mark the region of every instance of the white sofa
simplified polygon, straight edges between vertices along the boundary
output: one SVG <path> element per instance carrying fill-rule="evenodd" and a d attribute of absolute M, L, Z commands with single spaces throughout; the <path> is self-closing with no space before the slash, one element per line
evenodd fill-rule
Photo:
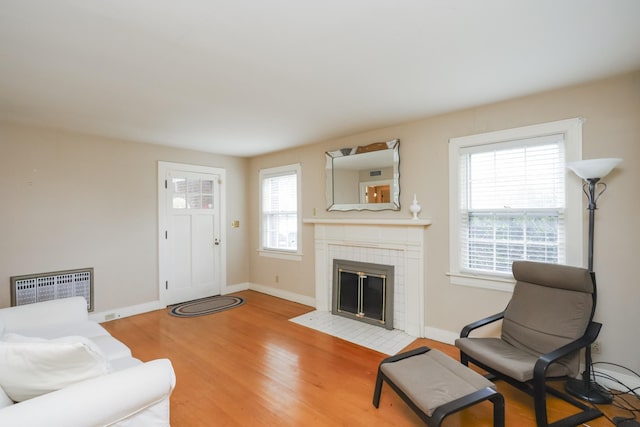
<path fill-rule="evenodd" d="M 175 386 L 175 374 L 169 359 L 159 359 L 144 363 L 132 357 L 130 349 L 113 337 L 99 324 L 89 320 L 85 300 L 81 296 L 0 309 L 0 426 L 23 426 L 27 427 L 50 426 L 82 427 L 91 426 L 169 426 L 170 395 Z M 77 369 L 80 364 L 90 366 Z"/>

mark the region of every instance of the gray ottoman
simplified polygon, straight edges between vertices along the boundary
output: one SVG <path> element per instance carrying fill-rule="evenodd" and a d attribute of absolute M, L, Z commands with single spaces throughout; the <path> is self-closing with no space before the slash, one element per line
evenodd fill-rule
<path fill-rule="evenodd" d="M 439 351 L 424 347 L 413 350 L 384 359 L 379 365 L 373 400 L 374 407 L 378 408 L 383 381 L 387 383 L 430 427 L 439 426 L 447 416 L 468 407 L 487 400 L 493 404 L 494 427 L 504 427 L 504 400 L 502 395 L 496 391 L 494 384 L 482 376 Z"/>

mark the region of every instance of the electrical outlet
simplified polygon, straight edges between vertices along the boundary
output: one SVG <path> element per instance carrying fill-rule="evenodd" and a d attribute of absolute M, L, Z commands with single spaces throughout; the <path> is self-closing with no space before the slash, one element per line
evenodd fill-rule
<path fill-rule="evenodd" d="M 276 275 L 275 278 L 275 283 L 279 283 L 279 275 Z"/>
<path fill-rule="evenodd" d="M 107 321 L 115 319 L 117 316 L 117 314 L 115 313 L 110 313 L 105 315 L 105 321 Z"/>
<path fill-rule="evenodd" d="M 600 342 L 597 341 L 592 344 L 591 345 L 591 352 L 594 354 L 599 354 L 601 351 L 601 346 Z"/>

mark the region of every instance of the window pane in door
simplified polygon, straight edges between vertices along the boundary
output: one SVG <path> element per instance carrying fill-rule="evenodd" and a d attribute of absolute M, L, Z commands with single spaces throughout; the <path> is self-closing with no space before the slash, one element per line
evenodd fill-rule
<path fill-rule="evenodd" d="M 172 207 L 175 209 L 214 209 L 214 180 L 206 180 L 186 178 L 172 178 L 172 184 L 173 188 Z"/>
<path fill-rule="evenodd" d="M 186 200 L 186 178 L 173 178 L 172 181 L 173 190 L 172 205 L 173 209 L 184 209 L 187 207 Z"/>
<path fill-rule="evenodd" d="M 201 189 L 202 197 L 202 202 L 201 209 L 213 209 L 214 205 L 213 200 L 214 200 L 213 193 L 214 191 L 213 180 L 202 180 L 202 185 Z"/>
<path fill-rule="evenodd" d="M 198 193 L 189 193 L 188 198 L 188 208 L 191 209 L 200 209 L 201 207 L 201 195 Z"/>
<path fill-rule="evenodd" d="M 211 195 L 204 195 L 203 193 L 202 198 L 202 208 L 205 209 L 212 209 L 213 207 L 213 196 Z"/>

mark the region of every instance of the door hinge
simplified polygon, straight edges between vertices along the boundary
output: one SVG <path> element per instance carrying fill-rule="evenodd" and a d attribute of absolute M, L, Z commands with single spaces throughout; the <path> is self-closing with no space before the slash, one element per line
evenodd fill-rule
<path fill-rule="evenodd" d="M 165 289 L 168 290 L 168 281 L 165 281 Z"/>
<path fill-rule="evenodd" d="M 165 189 L 169 188 L 168 187 L 168 182 L 165 178 Z"/>
<path fill-rule="evenodd" d="M 168 239 L 168 232 L 169 231 L 165 230 L 165 239 Z"/>

